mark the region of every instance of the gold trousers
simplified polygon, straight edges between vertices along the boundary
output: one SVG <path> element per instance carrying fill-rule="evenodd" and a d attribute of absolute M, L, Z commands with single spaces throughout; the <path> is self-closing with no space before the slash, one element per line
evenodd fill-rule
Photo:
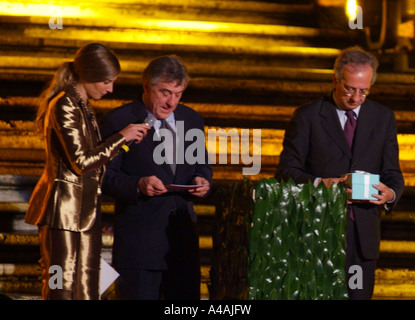
<path fill-rule="evenodd" d="M 96 222 L 93 228 L 85 232 L 76 232 L 51 228 L 48 226 L 39 226 L 40 251 L 41 255 L 40 263 L 42 268 L 42 299 L 47 300 L 99 300 L 99 284 L 101 241 L 101 234 L 100 223 Z"/>

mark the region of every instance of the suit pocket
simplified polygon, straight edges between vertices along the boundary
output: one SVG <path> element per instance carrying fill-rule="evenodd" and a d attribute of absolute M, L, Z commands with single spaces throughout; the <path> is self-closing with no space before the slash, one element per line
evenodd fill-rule
<path fill-rule="evenodd" d="M 53 218 L 51 222 L 51 227 L 68 230 L 75 231 L 79 231 L 81 216 L 82 192 L 82 186 L 81 184 L 69 181 L 56 179 L 54 189 L 55 187 L 54 206 Z"/>

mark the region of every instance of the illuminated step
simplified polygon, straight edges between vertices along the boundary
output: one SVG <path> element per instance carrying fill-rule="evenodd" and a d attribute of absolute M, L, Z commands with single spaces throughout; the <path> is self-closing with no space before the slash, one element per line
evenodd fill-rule
<path fill-rule="evenodd" d="M 22 264 L 4 263 L 0 263 L 0 277 L 8 276 L 12 275 L 19 276 L 23 275 L 28 276 L 37 276 L 41 274 L 41 269 L 39 265 L 37 264 Z"/>
<path fill-rule="evenodd" d="M 11 233 L 13 234 L 0 233 L 0 242 L 4 247 L 4 245 L 13 246 L 23 246 L 21 245 L 30 246 L 38 246 L 39 244 L 38 237 L 37 233 L 25 234 L 21 234 Z M 209 236 L 199 236 L 199 247 L 202 249 L 212 249 L 213 245 L 212 238 Z M 113 236 L 108 234 L 102 234 L 102 245 L 109 247 L 113 245 Z"/>
<path fill-rule="evenodd" d="M 415 241 L 395 240 L 381 240 L 380 245 L 380 251 L 386 253 L 398 253 L 415 254 Z"/>
<path fill-rule="evenodd" d="M 203 28 L 194 22 L 224 21 L 257 24 L 271 23 L 275 25 L 281 18 L 287 17 L 284 21 L 289 24 L 288 18 L 303 17 L 313 14 L 315 8 L 314 4 L 285 4 L 262 1 L 239 1 L 235 0 L 217 1 L 176 0 L 173 2 L 169 0 L 137 0 L 131 1 L 127 0 L 108 0 L 100 1 L 100 6 L 96 6 L 96 1 L 86 0 L 80 6 L 72 1 L 65 0 L 57 2 L 45 0 L 41 2 L 29 0 L 18 3 L 5 1 L 0 7 L 4 17 L 9 18 L 5 21 L 19 21 L 17 17 L 31 16 L 30 23 L 40 23 L 52 16 L 62 15 L 64 23 L 69 22 L 73 24 L 107 27 L 113 27 L 128 26 L 135 23 L 139 25 L 141 20 L 146 21 L 141 23 L 143 27 L 151 25 L 149 21 L 153 21 L 153 27 L 163 27 L 162 23 L 154 26 L 156 21 L 184 21 L 188 23 L 183 28 L 194 25 L 192 30 L 198 27 L 203 30 L 211 30 L 213 26 Z M 180 29 L 180 24 L 176 23 L 172 26 Z M 137 19 L 138 15 L 142 19 Z M 12 20 L 13 16 L 17 19 Z"/>
<path fill-rule="evenodd" d="M 202 249 L 212 249 L 213 247 L 213 241 L 211 236 L 199 236 L 199 248 Z"/>
<path fill-rule="evenodd" d="M 393 268 L 395 269 L 387 268 L 379 268 L 377 269 L 376 270 L 376 275 L 377 283 L 399 281 L 407 281 L 412 283 L 413 285 L 415 282 L 415 270 L 409 269 L 399 269 Z M 415 291 L 415 287 L 414 285 L 414 289 Z"/>
<path fill-rule="evenodd" d="M 375 284 L 374 290 L 373 299 L 415 299 L 415 270 L 405 269 L 376 269 Z"/>
<path fill-rule="evenodd" d="M 210 266 L 206 266 L 202 265 L 201 268 L 201 284 L 200 288 L 201 292 L 201 299 L 208 299 L 209 297 L 208 285 L 210 282 L 210 273 L 209 275 L 210 270 Z"/>
<path fill-rule="evenodd" d="M 180 7 L 174 1 L 165 6 L 137 3 L 133 6 L 125 4 L 103 6 L 88 5 L 88 1 L 79 6 L 65 0 L 57 7 L 54 2 L 30 3 L 16 4 L 7 2 L 0 7 L 4 22 L 15 23 L 14 29 L 6 29 L 12 38 L 18 38 L 24 34 L 24 41 L 42 39 L 48 43 L 61 40 L 96 41 L 119 43 L 154 45 L 178 45 L 188 47 L 209 47 L 217 52 L 237 47 L 239 53 L 250 51 L 257 52 L 270 52 L 297 55 L 302 54 L 325 53 L 331 56 L 336 56 L 339 50 L 328 48 L 318 48 L 308 43 L 315 37 L 332 37 L 345 39 L 354 35 L 340 30 L 280 25 L 268 17 L 270 12 L 288 12 L 291 7 L 291 13 L 297 12 L 297 16 L 304 10 L 311 11 L 313 6 L 292 6 L 268 3 L 257 4 L 253 1 L 241 3 L 237 1 L 208 1 L 198 2 L 188 1 Z M 63 18 L 56 22 L 63 30 L 50 29 L 50 16 Z M 283 46 L 279 39 L 287 37 L 294 38 Z M 296 40 L 302 37 L 309 41 Z M 207 7 L 201 3 L 211 3 Z M 254 22 L 252 16 L 257 16 Z"/>

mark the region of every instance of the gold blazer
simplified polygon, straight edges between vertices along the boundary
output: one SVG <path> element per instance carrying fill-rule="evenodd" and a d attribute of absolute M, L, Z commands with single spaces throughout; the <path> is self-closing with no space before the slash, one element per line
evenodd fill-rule
<path fill-rule="evenodd" d="M 63 229 L 73 231 L 85 231 L 90 229 L 96 220 L 97 214 L 98 197 L 101 193 L 101 184 L 105 169 L 104 164 L 116 156 L 121 146 L 127 141 L 119 132 L 102 141 L 94 112 L 89 103 L 84 103 L 73 86 L 69 86 L 66 90 L 57 95 L 51 102 L 45 120 L 45 149 L 46 159 L 44 171 L 33 191 L 25 219 L 26 223 L 37 225 L 47 225 L 53 228 Z"/>

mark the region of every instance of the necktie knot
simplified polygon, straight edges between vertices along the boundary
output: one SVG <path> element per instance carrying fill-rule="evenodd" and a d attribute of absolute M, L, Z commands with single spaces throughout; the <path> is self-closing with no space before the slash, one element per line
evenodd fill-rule
<path fill-rule="evenodd" d="M 352 121 L 356 119 L 356 115 L 354 111 L 352 110 L 347 110 L 346 113 L 346 117 L 347 115 L 348 119 L 351 119 Z"/>

